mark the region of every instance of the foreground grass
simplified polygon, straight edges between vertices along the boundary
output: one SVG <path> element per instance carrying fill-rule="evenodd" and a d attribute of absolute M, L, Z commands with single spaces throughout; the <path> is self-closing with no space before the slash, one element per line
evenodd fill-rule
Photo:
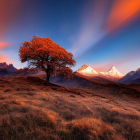
<path fill-rule="evenodd" d="M 140 140 L 140 103 L 135 101 L 134 99 L 128 100 L 129 98 L 121 98 L 114 96 L 100 96 L 100 94 L 95 94 L 95 91 L 86 91 L 78 89 L 68 89 L 61 87 L 53 85 L 47 88 L 44 84 L 44 81 L 37 78 L 30 77 L 24 78 L 18 77 L 20 78 L 2 79 L 0 81 L 0 139 L 3 140 L 23 140 L 27 139 L 32 140 L 54 140 L 58 139 L 67 140 L 126 140 Z M 105 92 L 100 89 L 101 94 Z M 96 89 L 96 93 L 98 92 Z"/>

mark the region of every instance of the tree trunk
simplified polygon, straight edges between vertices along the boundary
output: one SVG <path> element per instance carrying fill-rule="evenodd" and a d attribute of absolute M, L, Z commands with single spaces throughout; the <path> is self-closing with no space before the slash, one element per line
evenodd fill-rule
<path fill-rule="evenodd" d="M 49 86 L 50 82 L 49 83 L 50 75 L 48 67 L 46 70 L 46 85 Z"/>

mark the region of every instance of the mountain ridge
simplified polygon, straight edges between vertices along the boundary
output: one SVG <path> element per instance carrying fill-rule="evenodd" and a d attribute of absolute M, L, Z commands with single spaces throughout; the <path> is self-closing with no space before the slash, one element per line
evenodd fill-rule
<path fill-rule="evenodd" d="M 124 75 L 115 68 L 115 66 L 113 66 L 106 72 L 98 72 L 92 68 L 88 65 L 85 64 L 81 66 L 76 72 L 87 76 L 93 77 L 97 77 L 98 76 L 99 77 L 106 78 L 113 81 L 117 81 L 123 77 Z"/>
<path fill-rule="evenodd" d="M 80 73 L 81 74 L 91 76 L 96 75 L 94 76 L 98 75 L 98 72 L 92 68 L 88 65 L 85 64 L 81 66 L 76 72 Z"/>
<path fill-rule="evenodd" d="M 123 78 L 118 81 L 121 83 L 128 84 L 135 83 L 135 79 L 137 82 L 136 81 L 137 85 L 139 83 L 140 84 L 140 82 L 138 82 L 137 78 L 138 80 L 140 77 L 140 69 L 139 67 L 136 71 L 132 71 L 126 74 Z"/>
<path fill-rule="evenodd" d="M 1 62 L 0 65 L 0 77 L 13 75 L 14 74 L 19 70 L 17 69 L 12 65 L 14 64 L 9 64 L 9 65 L 5 62 Z"/>

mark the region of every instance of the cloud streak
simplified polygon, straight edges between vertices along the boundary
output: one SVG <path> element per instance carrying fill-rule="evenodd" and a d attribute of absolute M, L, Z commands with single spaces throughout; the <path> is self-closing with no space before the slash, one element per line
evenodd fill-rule
<path fill-rule="evenodd" d="M 140 0 L 116 0 L 113 5 L 111 9 L 110 14 L 109 14 L 105 24 L 105 30 L 109 32 L 110 32 L 120 27 L 126 23 L 127 22 L 131 22 L 132 19 L 140 13 L 137 12 L 140 12 Z"/>
<path fill-rule="evenodd" d="M 79 37 L 75 42 L 72 47 L 70 51 L 72 51 L 74 55 L 75 53 L 77 57 L 78 56 L 85 52 L 87 50 L 92 47 L 102 39 L 105 35 L 105 33 L 102 28 L 103 28 L 104 22 L 106 15 L 106 11 L 108 7 L 107 3 L 104 1 L 97 1 L 96 4 L 93 0 L 92 2 L 88 3 L 84 10 L 83 15 L 82 27 L 80 33 L 79 32 Z"/>
<path fill-rule="evenodd" d="M 97 0 L 96 2 L 94 1 L 91 2 L 86 5 L 84 10 L 83 11 L 82 16 L 83 20 L 82 21 L 82 25 L 81 30 L 80 30 L 78 39 L 75 41 L 70 51 L 75 55 L 76 55 L 76 57 L 80 55 L 92 47 L 92 48 L 99 42 L 107 35 L 111 32 L 125 24 L 125 25 L 131 21 L 131 19 L 132 19 L 139 14 L 140 8 L 140 1 L 138 0 L 116 0 L 112 1 L 108 0 L 107 1 L 103 0 Z"/>

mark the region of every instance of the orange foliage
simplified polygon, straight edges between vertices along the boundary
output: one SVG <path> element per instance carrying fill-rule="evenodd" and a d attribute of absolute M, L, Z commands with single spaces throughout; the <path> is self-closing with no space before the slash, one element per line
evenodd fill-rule
<path fill-rule="evenodd" d="M 62 47 L 55 43 L 49 38 L 42 38 L 34 36 L 33 37 L 30 42 L 26 41 L 23 44 L 22 42 L 23 46 L 21 46 L 19 50 L 19 54 L 21 62 L 25 62 L 28 61 L 30 67 L 31 66 L 35 66 L 39 68 L 41 68 L 45 71 L 48 78 L 53 74 L 53 75 L 58 74 L 63 75 L 66 77 L 70 78 L 72 74 L 72 70 L 68 67 L 73 66 L 74 66 L 76 62 L 75 61 L 73 58 L 73 54 L 68 52 Z"/>

